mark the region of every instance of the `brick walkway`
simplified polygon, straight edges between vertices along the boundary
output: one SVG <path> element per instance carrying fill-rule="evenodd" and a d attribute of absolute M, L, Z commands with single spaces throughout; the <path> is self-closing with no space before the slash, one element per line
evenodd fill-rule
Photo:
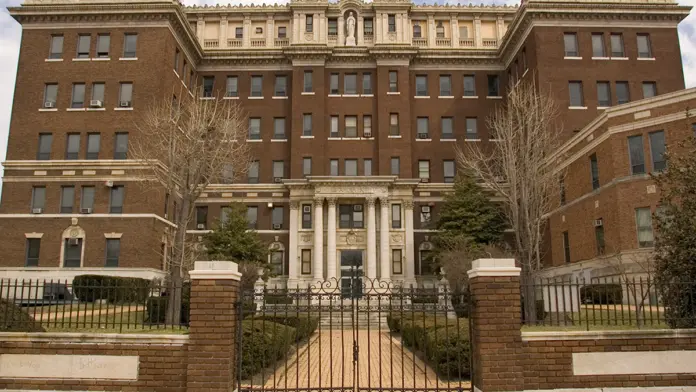
<path fill-rule="evenodd" d="M 274 389 L 318 388 L 322 390 L 339 389 L 356 385 L 360 388 L 431 388 L 435 389 L 458 388 L 470 388 L 470 381 L 444 381 L 436 376 L 435 372 L 425 364 L 407 348 L 403 347 L 399 339 L 391 337 L 388 332 L 357 330 L 357 336 L 359 344 L 358 368 L 358 377 L 354 381 L 353 360 L 353 330 L 337 330 L 317 332 L 308 343 L 292 353 L 287 361 L 280 361 L 275 372 L 268 372 L 263 379 L 259 376 L 255 377 L 252 388 Z"/>

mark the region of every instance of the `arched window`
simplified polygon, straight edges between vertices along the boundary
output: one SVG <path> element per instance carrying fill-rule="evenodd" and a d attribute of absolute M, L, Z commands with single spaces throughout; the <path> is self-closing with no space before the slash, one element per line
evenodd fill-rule
<path fill-rule="evenodd" d="M 269 244 L 269 252 L 268 261 L 270 269 L 271 274 L 275 276 L 279 276 L 286 275 L 285 266 L 285 248 L 283 244 L 277 241 Z"/>
<path fill-rule="evenodd" d="M 62 243 L 61 243 L 60 266 L 66 268 L 78 268 L 83 267 L 84 251 L 85 232 L 78 224 L 77 218 L 73 218 L 71 226 L 64 230 L 61 237 Z"/>
<path fill-rule="evenodd" d="M 445 38 L 444 27 L 441 21 L 437 23 L 436 30 L 436 37 L 439 38 Z"/>
<path fill-rule="evenodd" d="M 422 37 L 421 32 L 421 26 L 417 24 L 413 26 L 413 38 L 420 38 Z"/>

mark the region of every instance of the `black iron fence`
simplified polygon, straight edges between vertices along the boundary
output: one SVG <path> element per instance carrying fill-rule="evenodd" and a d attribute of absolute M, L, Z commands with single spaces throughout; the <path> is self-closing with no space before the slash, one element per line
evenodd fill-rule
<path fill-rule="evenodd" d="M 174 288 L 162 283 L 145 279 L 93 276 L 84 278 L 78 277 L 73 280 L 0 280 L 0 331 L 20 331 L 29 332 L 52 331 L 136 332 L 157 329 L 183 329 L 188 327 L 190 285 L 185 283 Z M 172 320 L 171 313 L 167 313 L 171 301 L 173 306 L 180 306 L 180 316 L 178 320 Z"/>
<path fill-rule="evenodd" d="M 668 283 L 660 282 L 649 276 L 612 276 L 592 279 L 572 279 L 564 278 L 536 279 L 532 282 L 522 282 L 522 296 L 528 295 L 533 296 L 535 300 L 533 304 L 523 299 L 523 323 L 530 329 L 546 327 L 583 330 L 612 329 L 696 327 L 696 282 L 677 281 Z M 534 310 L 525 312 L 524 306 L 531 306 Z"/>

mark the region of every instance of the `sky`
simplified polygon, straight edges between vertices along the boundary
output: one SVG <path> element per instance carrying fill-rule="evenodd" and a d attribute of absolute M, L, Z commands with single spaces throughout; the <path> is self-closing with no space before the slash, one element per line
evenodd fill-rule
<path fill-rule="evenodd" d="M 22 28 L 7 12 L 6 7 L 20 5 L 23 0 L 0 0 L 0 161 L 5 161 L 7 142 L 15 83 Z M 679 36 L 686 87 L 696 87 L 696 0 L 679 0 L 680 4 L 694 7 L 690 14 L 679 26 Z M 205 4 L 213 5 L 217 3 L 225 4 L 232 3 L 236 4 L 261 3 L 281 3 L 286 1 L 280 0 L 224 0 L 220 1 L 210 0 L 182 0 L 186 5 Z M 520 2 L 513 0 L 483 0 L 487 4 L 515 4 Z M 474 2 L 478 3 L 482 0 L 461 0 L 462 3 Z M 444 0 L 434 0 L 426 3 L 442 3 Z M 417 4 L 424 1 L 416 0 Z"/>

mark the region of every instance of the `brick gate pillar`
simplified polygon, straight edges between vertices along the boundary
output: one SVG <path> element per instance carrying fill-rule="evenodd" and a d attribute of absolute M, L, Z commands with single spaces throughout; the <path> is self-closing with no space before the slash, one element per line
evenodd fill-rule
<path fill-rule="evenodd" d="M 468 271 L 470 288 L 473 304 L 471 316 L 472 320 L 472 356 L 473 374 L 472 383 L 474 392 L 489 392 L 523 390 L 523 376 L 520 358 L 521 342 L 520 268 L 515 267 L 515 259 L 479 259 L 472 262 L 472 269 Z"/>
<path fill-rule="evenodd" d="M 235 364 L 237 328 L 237 305 L 241 275 L 236 263 L 225 261 L 196 261 L 194 270 L 189 272 L 191 280 L 190 308 L 189 344 L 187 374 L 187 391 L 231 391 L 235 383 L 236 368 Z"/>

